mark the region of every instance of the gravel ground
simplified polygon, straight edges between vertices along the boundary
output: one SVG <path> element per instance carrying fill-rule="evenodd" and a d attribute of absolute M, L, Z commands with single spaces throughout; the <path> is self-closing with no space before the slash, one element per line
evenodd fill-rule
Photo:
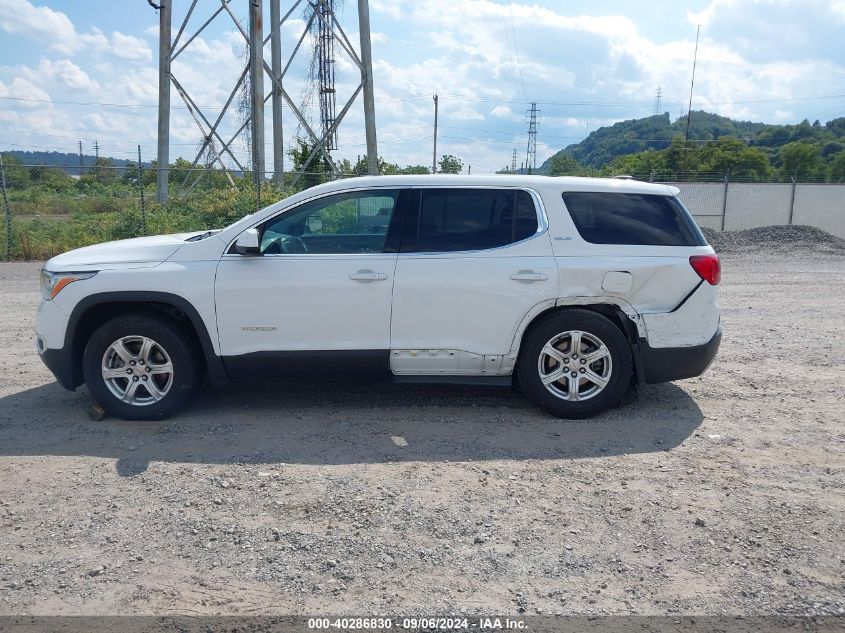
<path fill-rule="evenodd" d="M 744 254 L 751 252 L 773 253 L 785 250 L 792 254 L 802 253 L 809 256 L 814 256 L 832 254 L 845 255 L 845 240 L 816 227 L 805 225 L 775 225 L 735 231 L 719 232 L 709 228 L 702 228 L 709 244 L 719 253 Z"/>
<path fill-rule="evenodd" d="M 507 390 L 450 387 L 290 386 L 223 391 L 205 389 L 193 406 L 177 419 L 161 423 L 93 422 L 86 417 L 90 399 L 84 388 L 73 394 L 56 385 L 35 354 L 30 325 L 37 299 L 37 263 L 0 264 L 0 553 L 0 614 L 254 614 L 481 613 L 814 615 L 845 613 L 845 548 L 843 542 L 845 416 L 841 395 L 845 373 L 845 256 L 782 253 L 726 256 L 723 274 L 723 346 L 715 365 L 701 378 L 645 388 L 636 402 L 587 422 L 554 420 Z"/>

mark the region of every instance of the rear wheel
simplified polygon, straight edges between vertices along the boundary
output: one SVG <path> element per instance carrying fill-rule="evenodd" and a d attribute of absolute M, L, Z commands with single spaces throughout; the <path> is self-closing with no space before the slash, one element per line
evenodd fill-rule
<path fill-rule="evenodd" d="M 527 396 L 546 411 L 563 418 L 585 418 L 593 416 L 618 404 L 630 384 L 632 372 L 632 361 L 630 347 L 625 337 L 616 325 L 604 316 L 586 309 L 572 309 L 555 313 L 547 317 L 529 331 L 523 342 L 517 369 L 520 383 Z"/>
<path fill-rule="evenodd" d="M 150 315 L 126 315 L 113 318 L 98 328 L 89 339 L 83 354 L 83 371 L 86 383 L 95 400 L 109 413 L 121 418 L 133 420 L 155 420 L 169 417 L 187 403 L 199 381 L 200 363 L 189 332 L 177 322 Z"/>

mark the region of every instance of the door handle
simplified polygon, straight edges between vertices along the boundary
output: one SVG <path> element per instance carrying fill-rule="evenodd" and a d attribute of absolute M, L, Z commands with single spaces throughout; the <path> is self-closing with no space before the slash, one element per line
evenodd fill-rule
<path fill-rule="evenodd" d="M 510 279 L 517 281 L 525 281 L 529 282 L 540 281 L 544 281 L 548 279 L 548 275 L 542 273 L 538 273 L 534 271 L 524 270 L 517 273 L 510 274 Z"/>
<path fill-rule="evenodd" d="M 387 279 L 387 275 L 383 273 L 379 273 L 368 269 L 364 270 L 360 270 L 355 273 L 350 274 L 349 277 L 351 280 L 362 281 L 378 281 Z"/>

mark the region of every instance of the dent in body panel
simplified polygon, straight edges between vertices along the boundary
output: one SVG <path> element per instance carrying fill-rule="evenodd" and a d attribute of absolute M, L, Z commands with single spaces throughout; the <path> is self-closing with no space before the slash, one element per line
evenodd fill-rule
<path fill-rule="evenodd" d="M 615 257 L 594 256 L 590 257 L 556 257 L 561 298 L 574 297 L 617 297 L 632 305 L 638 313 L 671 311 L 695 286 L 700 280 L 689 264 L 688 257 Z M 620 288 L 604 290 L 605 276 L 610 273 L 630 273 L 630 289 L 623 293 Z"/>
<path fill-rule="evenodd" d="M 649 345 L 653 348 L 686 347 L 702 345 L 710 341 L 719 326 L 720 318 L 717 287 L 704 283 L 698 289 L 680 308 L 673 312 L 647 313 L 642 315 L 646 330 Z"/>

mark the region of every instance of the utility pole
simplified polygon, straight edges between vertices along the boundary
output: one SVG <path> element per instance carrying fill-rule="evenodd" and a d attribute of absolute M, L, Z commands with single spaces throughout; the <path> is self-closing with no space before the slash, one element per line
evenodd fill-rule
<path fill-rule="evenodd" d="M 434 107 L 434 121 L 433 144 L 432 174 L 437 174 L 437 139 L 438 117 L 438 94 L 433 95 Z"/>
<path fill-rule="evenodd" d="M 80 140 L 78 141 L 79 161 L 79 175 L 81 176 L 83 173 L 84 165 L 83 160 L 83 156 L 82 141 Z"/>
<path fill-rule="evenodd" d="M 529 175 L 536 169 L 536 146 L 537 124 L 537 116 L 539 113 L 536 102 L 532 102 L 530 108 L 527 112 L 529 118 L 528 139 L 526 159 L 526 168 Z"/>
<path fill-rule="evenodd" d="M 511 172 L 516 174 L 517 168 L 517 150 L 515 147 L 512 152 L 511 168 Z"/>
<path fill-rule="evenodd" d="M 274 180 L 281 185 L 284 181 L 284 145 L 282 107 L 283 97 L 280 88 L 282 79 L 281 42 L 281 23 L 280 0 L 270 0 L 271 32 L 271 71 L 275 80 L 272 87 L 273 150 L 273 160 Z"/>
<path fill-rule="evenodd" d="M 692 72 L 688 110 L 687 115 L 684 150 L 683 165 L 683 170 L 686 171 L 687 167 L 687 162 L 689 151 L 688 144 L 690 128 L 691 114 L 691 108 L 693 96 L 693 91 L 696 67 L 700 28 L 698 24 L 697 31 L 693 65 Z"/>
<path fill-rule="evenodd" d="M 141 147 L 139 143 L 138 148 L 138 172 L 139 188 L 140 200 L 141 222 L 141 234 L 146 236 L 146 218 L 145 201 L 144 190 L 143 171 L 141 153 Z"/>
<path fill-rule="evenodd" d="M 371 39 L 368 0 L 358 0 L 359 28 L 361 56 L 360 57 L 363 88 L 363 102 L 367 151 L 368 173 L 372 175 L 378 175 L 378 156 L 374 99 L 374 89 L 372 65 Z"/>
<path fill-rule="evenodd" d="M 156 199 L 159 204 L 167 204 L 168 195 L 169 151 L 170 108 L 171 63 L 172 50 L 171 31 L 172 0 L 160 0 L 159 15 L 160 23 L 159 46 L 159 88 L 158 121 L 157 172 Z"/>
<path fill-rule="evenodd" d="M 656 97 L 653 115 L 660 115 L 660 111 L 662 103 L 662 85 L 658 85 L 656 92 Z"/>
<path fill-rule="evenodd" d="M 260 208 L 260 187 L 265 169 L 264 124 L 264 90 L 263 25 L 262 0 L 250 0 L 249 25 L 250 69 L 249 73 L 250 85 L 250 114 L 253 182 L 256 188 L 256 203 Z"/>
<path fill-rule="evenodd" d="M 11 214 L 7 194 L 5 176 L 5 170 L 2 157 L 0 153 L 0 189 L 2 189 L 3 202 L 4 206 L 4 212 L 6 236 L 6 259 L 11 262 L 12 233 Z"/>

